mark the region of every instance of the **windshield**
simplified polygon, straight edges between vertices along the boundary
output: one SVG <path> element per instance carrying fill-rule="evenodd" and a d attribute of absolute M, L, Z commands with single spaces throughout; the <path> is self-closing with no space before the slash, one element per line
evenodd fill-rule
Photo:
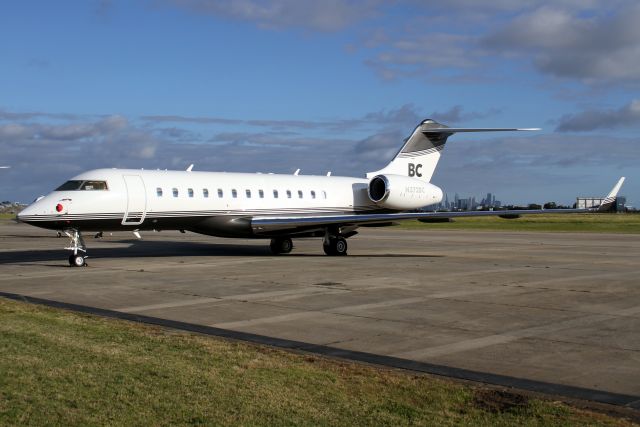
<path fill-rule="evenodd" d="M 105 181 L 84 181 L 84 182 L 80 188 L 82 190 L 105 190 L 107 189 L 107 185 Z"/>
<path fill-rule="evenodd" d="M 61 191 L 78 190 L 82 184 L 83 181 L 71 180 L 66 182 L 57 188 L 55 191 Z"/>
<path fill-rule="evenodd" d="M 86 190 L 106 190 L 108 189 L 106 181 L 91 181 L 75 180 L 71 180 L 66 182 L 53 191 L 63 191 Z"/>

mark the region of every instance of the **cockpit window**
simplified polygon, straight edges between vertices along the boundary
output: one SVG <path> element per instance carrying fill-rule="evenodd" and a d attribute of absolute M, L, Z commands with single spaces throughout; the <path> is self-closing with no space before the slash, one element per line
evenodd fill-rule
<path fill-rule="evenodd" d="M 80 180 L 71 180 L 66 182 L 57 188 L 55 191 L 63 191 L 78 190 L 82 184 L 84 182 Z"/>
<path fill-rule="evenodd" d="M 55 191 L 64 191 L 87 190 L 106 190 L 108 189 L 106 181 L 89 181 L 75 180 L 71 180 L 66 182 L 56 189 Z"/>
<path fill-rule="evenodd" d="M 83 190 L 107 190 L 107 183 L 104 181 L 85 181 L 82 185 L 80 189 Z"/>

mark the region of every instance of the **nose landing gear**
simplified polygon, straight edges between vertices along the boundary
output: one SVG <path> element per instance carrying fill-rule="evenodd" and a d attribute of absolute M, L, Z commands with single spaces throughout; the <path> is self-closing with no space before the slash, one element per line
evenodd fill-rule
<path fill-rule="evenodd" d="M 69 258 L 69 265 L 73 267 L 80 267 L 87 266 L 85 259 L 86 258 L 81 255 L 70 255 Z"/>
<path fill-rule="evenodd" d="M 64 232 L 70 239 L 70 246 L 65 248 L 67 250 L 71 250 L 73 253 L 69 257 L 69 265 L 75 267 L 80 267 L 87 266 L 86 259 L 86 247 L 84 241 L 80 232 L 78 229 L 65 229 Z M 85 255 L 80 254 L 79 252 L 83 252 Z"/>

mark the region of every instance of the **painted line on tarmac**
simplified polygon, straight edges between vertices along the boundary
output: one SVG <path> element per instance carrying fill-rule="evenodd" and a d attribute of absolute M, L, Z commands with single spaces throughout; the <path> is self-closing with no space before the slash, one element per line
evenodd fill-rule
<path fill-rule="evenodd" d="M 62 302 L 0 291 L 0 296 L 8 299 L 106 317 L 137 322 L 197 333 L 286 349 L 307 352 L 327 356 L 441 376 L 507 387 L 582 400 L 591 401 L 636 409 L 640 409 L 640 396 L 627 395 L 599 390 L 564 385 L 470 370 L 363 352 L 346 350 L 333 347 L 260 335 L 148 316 Z"/>
<path fill-rule="evenodd" d="M 554 322 L 545 325 L 526 328 L 474 338 L 440 346 L 422 348 L 399 353 L 393 354 L 394 357 L 405 358 L 414 358 L 421 359 L 444 356 L 488 347 L 507 343 L 530 337 L 542 337 L 546 335 L 572 328 L 599 323 L 612 321 L 621 317 L 630 316 L 634 316 L 640 313 L 640 305 L 626 309 L 618 310 L 609 314 L 591 314 Z"/>
<path fill-rule="evenodd" d="M 115 309 L 118 311 L 129 312 L 147 311 L 161 309 L 199 305 L 214 303 L 237 301 L 245 302 L 258 301 L 270 298 L 285 296 L 294 296 L 298 297 L 350 292 L 347 290 L 340 290 L 328 292 L 320 288 L 301 288 L 301 289 L 273 291 L 213 297 L 209 297 L 147 305 L 133 306 L 129 306 Z"/>
<path fill-rule="evenodd" d="M 349 316 L 356 316 L 356 313 L 374 309 L 382 309 L 404 305 L 423 303 L 435 299 L 442 299 L 454 297 L 475 295 L 486 293 L 493 293 L 495 289 L 484 288 L 471 291 L 463 291 L 441 292 L 430 295 L 419 297 L 411 297 L 372 303 L 341 306 L 333 308 L 314 310 L 306 310 L 280 315 L 269 316 L 236 321 L 216 323 L 209 325 L 216 328 L 231 329 L 237 329 L 257 326 L 268 324 L 285 322 L 295 320 L 306 319 L 324 315 Z M 377 319 L 382 320 L 395 321 L 391 319 Z"/>

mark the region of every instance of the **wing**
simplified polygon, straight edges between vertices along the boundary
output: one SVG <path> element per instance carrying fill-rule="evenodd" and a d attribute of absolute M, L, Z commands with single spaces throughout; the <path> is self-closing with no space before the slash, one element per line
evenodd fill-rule
<path fill-rule="evenodd" d="M 543 209 L 541 210 L 507 210 L 485 211 L 439 212 L 380 213 L 370 214 L 335 215 L 299 216 L 259 217 L 253 217 L 250 223 L 255 234 L 268 234 L 287 231 L 298 232 L 307 231 L 329 226 L 356 226 L 384 224 L 388 224 L 403 220 L 422 219 L 433 218 L 431 219 L 489 216 L 514 216 L 535 214 L 564 213 L 582 213 L 593 212 L 593 209 Z"/>
<path fill-rule="evenodd" d="M 447 218 L 493 216 L 514 216 L 538 214 L 564 214 L 598 212 L 604 212 L 610 209 L 624 180 L 623 176 L 599 206 L 586 209 L 558 209 L 524 210 L 469 211 L 457 212 L 419 212 L 385 213 L 334 215 L 298 216 L 256 216 L 251 219 L 251 225 L 254 233 L 268 235 L 274 233 L 281 233 L 286 232 L 297 233 L 319 229 L 330 226 L 344 227 L 383 224 L 387 224 L 403 220 L 434 218 Z"/>

